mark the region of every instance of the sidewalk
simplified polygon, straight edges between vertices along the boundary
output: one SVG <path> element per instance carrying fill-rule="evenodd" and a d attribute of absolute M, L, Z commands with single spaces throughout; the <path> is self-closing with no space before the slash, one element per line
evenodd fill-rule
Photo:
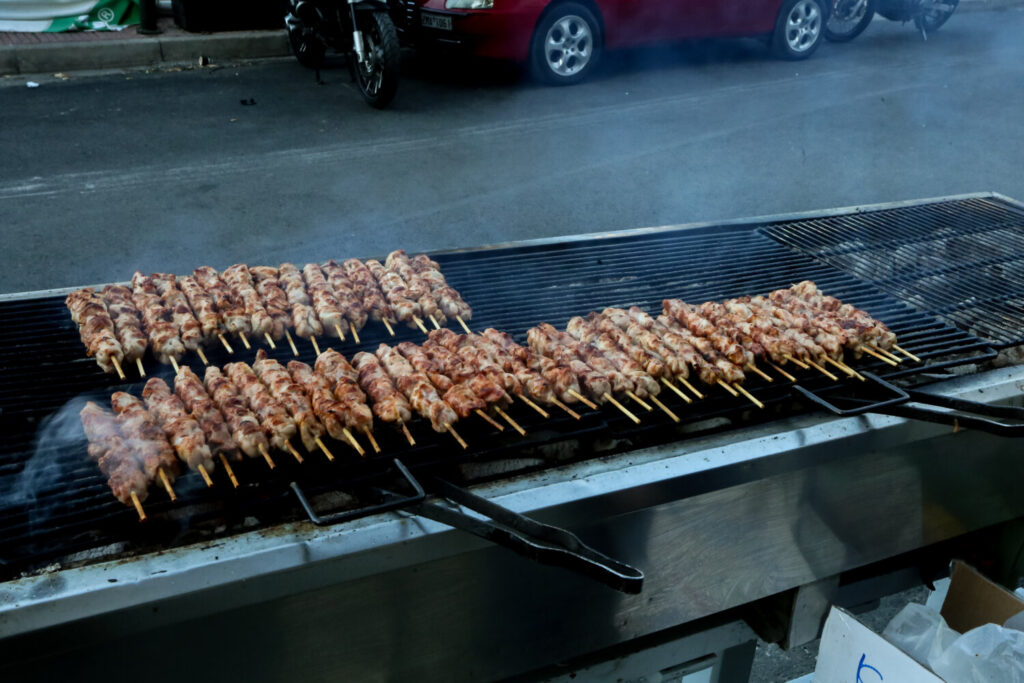
<path fill-rule="evenodd" d="M 161 33 L 154 35 L 140 35 L 135 25 L 119 31 L 46 33 L 28 33 L 0 32 L 0 75 L 31 74 L 153 66 L 165 66 L 184 63 L 194 64 L 203 56 L 213 61 L 240 60 L 286 56 L 291 53 L 284 29 L 207 33 L 190 33 L 178 28 L 170 17 L 161 17 L 158 23 Z"/>
<path fill-rule="evenodd" d="M 170 17 L 161 17 L 159 21 L 160 35 L 140 35 L 134 25 L 121 31 L 97 32 L 28 33 L 0 32 L 0 76 L 39 74 L 182 64 L 195 64 L 202 56 L 214 61 L 233 61 L 286 56 L 291 54 L 284 29 L 209 33 L 190 33 L 178 28 Z M 1024 0 L 961 0 L 959 12 L 995 10 L 1024 6 Z"/>

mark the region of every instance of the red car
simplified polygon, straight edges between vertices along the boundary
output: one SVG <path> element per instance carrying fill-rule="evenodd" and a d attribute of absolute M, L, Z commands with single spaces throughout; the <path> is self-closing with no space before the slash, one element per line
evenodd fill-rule
<path fill-rule="evenodd" d="M 573 84 L 585 78 L 595 68 L 603 50 L 695 38 L 759 36 L 769 37 L 774 54 L 792 60 L 808 58 L 821 42 L 828 4 L 823 0 L 408 0 L 396 19 L 407 39 L 414 44 L 445 43 L 461 45 L 477 56 L 528 63 L 534 77 L 551 84 Z"/>

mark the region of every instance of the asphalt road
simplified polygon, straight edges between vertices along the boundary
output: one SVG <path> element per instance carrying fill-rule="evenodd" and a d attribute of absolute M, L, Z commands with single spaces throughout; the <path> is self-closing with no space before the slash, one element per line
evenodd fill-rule
<path fill-rule="evenodd" d="M 4 246 L 0 293 L 128 279 L 134 270 L 185 272 L 200 264 L 260 263 L 383 254 L 394 248 L 432 250 L 569 234 L 810 210 L 990 190 L 1024 200 L 1024 10 L 959 14 L 925 43 L 910 27 L 877 19 L 864 35 L 849 45 L 826 45 L 807 63 L 773 61 L 757 40 L 678 46 L 611 55 L 594 79 L 570 89 L 543 88 L 524 81 L 512 70 L 460 60 L 429 60 L 406 54 L 404 78 L 394 108 L 380 113 L 363 105 L 342 67 L 328 70 L 322 87 L 293 60 L 169 72 L 131 72 L 42 80 L 40 88 L 26 89 L 23 79 L 0 79 L 0 218 Z"/>

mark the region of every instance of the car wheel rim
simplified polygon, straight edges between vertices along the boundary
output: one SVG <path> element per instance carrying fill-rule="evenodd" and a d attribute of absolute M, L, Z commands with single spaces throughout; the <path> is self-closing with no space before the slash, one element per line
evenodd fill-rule
<path fill-rule="evenodd" d="M 785 37 L 789 48 L 796 53 L 802 53 L 812 48 L 816 43 L 821 30 L 821 14 L 818 4 L 810 0 L 799 0 L 791 9 L 787 16 Z"/>
<path fill-rule="evenodd" d="M 576 15 L 565 15 L 558 20 L 549 28 L 544 41 L 544 54 L 549 70 L 561 77 L 570 77 L 582 71 L 591 61 L 593 54 L 593 32 L 588 22 Z"/>

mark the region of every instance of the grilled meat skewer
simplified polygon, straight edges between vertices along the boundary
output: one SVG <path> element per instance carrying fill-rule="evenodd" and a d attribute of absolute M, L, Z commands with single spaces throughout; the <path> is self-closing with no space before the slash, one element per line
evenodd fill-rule
<path fill-rule="evenodd" d="M 248 407 L 245 398 L 232 381 L 227 378 L 220 368 L 210 367 L 205 370 L 204 387 L 223 416 L 232 434 L 233 439 L 247 456 L 254 458 L 263 455 L 270 447 L 259 418 Z"/>
<path fill-rule="evenodd" d="M 131 447 L 122 435 L 115 416 L 92 401 L 88 401 L 79 413 L 84 431 L 89 443 L 88 452 L 90 456 L 98 465 L 101 471 L 107 478 L 107 482 L 113 494 L 123 505 L 134 505 L 133 494 L 139 502 L 140 516 L 144 516 L 141 512 L 141 502 L 145 501 L 148 495 L 149 481 Z"/>
<path fill-rule="evenodd" d="M 91 288 L 83 288 L 68 295 L 65 300 L 73 320 L 79 327 L 80 337 L 87 350 L 87 355 L 93 357 L 102 370 L 108 373 L 117 372 L 124 357 L 124 350 L 116 336 L 114 323 L 102 298 Z"/>

